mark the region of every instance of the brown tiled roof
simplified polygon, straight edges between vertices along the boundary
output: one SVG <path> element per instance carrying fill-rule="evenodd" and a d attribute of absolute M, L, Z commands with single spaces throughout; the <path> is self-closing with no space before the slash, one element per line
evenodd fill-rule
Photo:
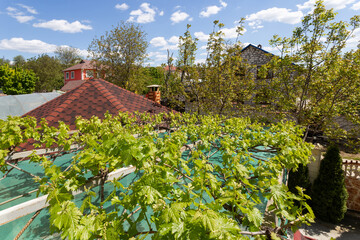
<path fill-rule="evenodd" d="M 49 126 L 57 126 L 58 121 L 62 121 L 69 125 L 71 130 L 75 129 L 75 124 L 76 116 L 81 116 L 84 118 L 88 119 L 95 115 L 100 118 L 104 118 L 104 115 L 107 111 L 111 114 L 116 114 L 120 111 L 126 111 L 132 113 L 136 111 L 141 112 L 147 112 L 155 114 L 162 112 L 170 112 L 171 110 L 155 102 L 144 97 L 119 87 L 102 79 L 92 79 L 86 81 L 78 87 L 50 101 L 27 113 L 22 116 L 33 116 L 39 120 L 44 117 L 48 122 Z"/>
<path fill-rule="evenodd" d="M 69 81 L 59 90 L 66 92 L 78 87 L 86 81 L 84 80 L 71 80 L 73 81 Z"/>
<path fill-rule="evenodd" d="M 81 69 L 94 69 L 97 67 L 91 62 L 93 61 L 87 60 L 82 60 L 80 63 L 70 67 L 62 71 L 67 71 Z"/>
<path fill-rule="evenodd" d="M 174 66 L 165 66 L 164 69 L 165 71 L 169 71 L 170 68 L 170 71 L 175 71 L 178 69 Z"/>

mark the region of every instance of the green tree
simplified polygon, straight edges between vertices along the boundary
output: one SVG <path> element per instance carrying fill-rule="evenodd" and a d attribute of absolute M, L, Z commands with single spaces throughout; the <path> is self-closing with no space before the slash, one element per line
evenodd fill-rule
<path fill-rule="evenodd" d="M 56 57 L 60 62 L 63 66 L 64 70 L 65 69 L 74 65 L 81 61 L 80 53 L 79 49 L 71 47 L 65 46 L 58 46 L 55 51 Z"/>
<path fill-rule="evenodd" d="M 10 60 L 9 59 L 5 59 L 5 57 L 1 57 L 3 58 L 0 58 L 0 65 L 10 64 Z"/>
<path fill-rule="evenodd" d="M 1 65 L 0 68 L 0 88 L 5 94 L 12 95 L 24 94 L 31 93 L 35 91 L 35 84 L 37 80 L 38 79 L 33 71 L 16 67 L 13 68 L 6 64 L 7 65 Z"/>
<path fill-rule="evenodd" d="M 26 62 L 25 58 L 21 55 L 18 55 L 13 58 L 13 63 L 14 61 L 13 65 L 17 67 L 23 67 L 23 66 Z"/>
<path fill-rule="evenodd" d="M 24 67 L 31 70 L 35 73 L 38 78 L 35 88 L 36 92 L 49 92 L 54 90 L 59 89 L 64 86 L 64 75 L 62 71 L 64 68 L 58 59 L 50 56 L 46 54 L 44 54 L 37 57 L 29 58 Z"/>
<path fill-rule="evenodd" d="M 360 20 L 359 16 L 352 17 L 349 23 L 342 21 L 335 21 L 336 14 L 332 9 L 327 10 L 321 1 L 317 1 L 312 12 L 303 18 L 301 26 L 296 28 L 290 38 L 282 38 L 275 35 L 270 43 L 281 51 L 280 57 L 273 57 L 266 70 L 273 73 L 274 77 L 269 79 L 265 88 L 269 89 L 268 100 L 273 104 L 268 108 L 277 116 L 295 120 L 298 124 L 303 126 L 313 134 L 325 133 L 326 135 L 338 140 L 346 136 L 347 132 L 338 125 L 335 118 L 343 117 L 356 124 L 360 123 L 359 107 L 353 103 L 355 99 L 359 99 L 360 89 L 359 50 L 343 54 L 347 41 L 351 36 L 354 30 L 359 27 Z"/>
<path fill-rule="evenodd" d="M 254 82 L 253 76 L 249 70 L 251 66 L 241 59 L 241 42 L 237 39 L 235 43 L 225 41 L 223 30 L 224 25 L 214 20 L 214 30 L 209 36 L 207 47 L 208 55 L 205 63 L 195 64 L 196 61 L 197 39 L 193 38 L 189 30 L 190 26 L 189 24 L 185 33 L 179 39 L 179 51 L 177 63 L 177 74 L 169 76 L 166 89 L 166 97 L 172 101 L 173 105 L 177 106 L 186 104 L 189 111 L 201 113 L 212 113 L 229 115 L 232 114 L 239 114 L 246 107 L 250 105 L 242 105 L 243 107 L 236 103 L 242 103 L 251 99 L 253 94 Z M 243 28 L 241 20 L 237 29 L 238 37 L 242 34 Z"/>
<path fill-rule="evenodd" d="M 136 92 L 142 92 L 144 88 L 144 80 L 141 75 L 141 66 L 146 56 L 146 52 L 148 45 L 146 38 L 146 34 L 139 25 L 128 22 L 122 22 L 108 32 L 98 38 L 94 38 L 89 47 L 88 50 L 92 58 L 102 71 L 104 71 L 106 75 L 106 80 L 114 83 L 126 89 Z"/>
<path fill-rule="evenodd" d="M 344 174 L 342 168 L 342 161 L 338 147 L 334 146 L 330 146 L 327 150 L 324 158 L 321 162 L 319 174 L 317 178 L 314 183 L 313 187 L 312 206 L 316 217 L 328 222 L 337 223 L 343 219 L 345 214 L 347 210 L 346 203 L 348 195 L 346 189 L 344 181 Z"/>
<path fill-rule="evenodd" d="M 249 119 L 220 117 L 216 115 L 208 116 L 199 116 L 195 114 L 163 114 L 159 115 L 139 114 L 132 115 L 120 112 L 117 116 L 106 115 L 103 121 L 96 117 L 89 120 L 77 119 L 77 131 L 68 132 L 70 128 L 60 121 L 58 128 L 49 128 L 44 120 L 39 124 L 32 118 L 11 118 L 8 122 L 0 121 L 0 165 L 3 173 L 10 169 L 5 162 L 5 157 L 12 154 L 16 146 L 30 138 L 36 139 L 42 144 L 34 144 L 35 147 L 56 145 L 60 152 L 49 157 L 31 154 L 31 161 L 43 166 L 44 176 L 39 180 L 41 192 L 48 195 L 50 222 L 61 234 L 63 238 L 76 239 L 130 239 L 150 237 L 154 239 L 249 239 L 255 236 L 264 239 L 268 239 L 283 236 L 289 228 L 312 220 L 312 213 L 302 197 L 289 192 L 285 184 L 279 182 L 285 168 L 294 168 L 309 161 L 312 145 L 302 141 L 302 130 L 291 123 L 280 123 L 264 128 L 262 124 L 251 123 Z M 111 180 L 106 177 L 114 171 L 132 165 L 135 169 L 130 181 L 126 176 Z M 66 169 L 58 165 L 57 157 L 62 156 L 67 150 L 75 153 Z M 74 205 L 72 191 L 85 190 L 81 206 Z M 263 211 L 272 212 L 274 224 L 270 226 L 265 224 Z M 160 126 L 169 130 L 160 134 L 155 131 Z M 303 215 L 302 208 L 307 208 L 309 212 Z M 300 202 L 299 206 L 294 206 L 294 199 Z M 267 201 L 267 209 L 263 204 Z"/>

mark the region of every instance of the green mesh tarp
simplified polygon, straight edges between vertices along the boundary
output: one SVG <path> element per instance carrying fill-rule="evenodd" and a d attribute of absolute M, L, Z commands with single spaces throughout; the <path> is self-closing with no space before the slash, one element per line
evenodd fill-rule
<path fill-rule="evenodd" d="M 10 172 L 6 178 L 0 181 L 0 203 L 22 194 L 38 188 L 38 184 L 34 183 L 33 178 L 28 174 L 15 169 Z M 20 239 L 61 239 L 58 233 L 53 234 L 50 232 L 49 219 L 49 215 L 47 209 L 43 209 L 22 235 Z M 2 240 L 13 239 L 20 231 L 34 214 L 33 213 L 1 226 L 0 227 L 0 234 Z M 21 168 L 32 173 L 42 178 L 43 174 L 39 165 L 28 161 L 22 161 L 17 165 Z M 36 192 L 11 202 L 0 206 L 0 210 L 2 210 L 30 200 L 36 197 Z M 55 163 L 65 169 L 69 164 L 74 154 L 67 154 L 57 159 Z M 125 187 L 128 186 L 139 177 L 139 174 L 131 173 L 122 179 L 121 182 Z M 222 157 L 220 151 L 210 158 L 210 162 L 222 166 Z M 257 206 L 262 213 L 264 213 L 267 202 L 262 196 L 259 196 L 263 202 Z M 75 196 L 75 202 L 79 207 L 86 194 L 80 194 Z M 260 157 L 264 159 L 272 157 L 272 155 L 268 153 L 256 153 L 257 157 Z M 105 194 L 113 191 L 113 186 L 109 184 L 105 184 Z M 141 222 L 137 227 L 139 231 L 144 230 Z M 251 163 L 255 166 L 259 163 L 254 158 Z M 208 196 L 204 196 L 204 201 L 212 201 Z M 188 153 L 184 151 L 183 158 L 186 158 Z M 98 188 L 94 188 L 94 192 L 98 192 Z M 111 208 L 110 204 L 104 208 Z M 2 178 L 4 174 L 0 174 L 0 178 Z M 135 219 L 138 215 L 134 215 Z M 148 239 L 152 238 L 148 235 Z"/>

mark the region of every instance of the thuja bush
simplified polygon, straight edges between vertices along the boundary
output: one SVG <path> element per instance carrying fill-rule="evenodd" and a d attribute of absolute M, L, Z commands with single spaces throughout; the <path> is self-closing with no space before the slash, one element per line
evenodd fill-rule
<path fill-rule="evenodd" d="M 311 191 L 311 182 L 310 184 L 308 169 L 307 165 L 299 164 L 298 168 L 296 170 L 295 168 L 290 170 L 289 175 L 288 185 L 289 191 L 290 191 L 295 194 L 299 193 L 298 187 L 300 187 L 303 189 L 305 194 L 310 195 Z M 311 202 L 309 198 L 307 202 Z"/>
<path fill-rule="evenodd" d="M 322 220 L 334 223 L 340 222 L 344 217 L 347 210 L 346 203 L 348 195 L 345 187 L 344 178 L 344 174 L 342 168 L 342 160 L 337 146 L 330 146 L 327 150 L 324 158 L 321 163 L 320 168 L 319 174 L 313 185 L 312 204 L 314 212 L 316 217 Z"/>

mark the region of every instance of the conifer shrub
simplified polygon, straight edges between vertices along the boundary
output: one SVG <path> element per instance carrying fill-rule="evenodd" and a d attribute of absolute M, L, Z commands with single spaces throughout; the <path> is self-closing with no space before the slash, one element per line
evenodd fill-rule
<path fill-rule="evenodd" d="M 314 211 L 316 217 L 324 221 L 334 223 L 338 223 L 343 219 L 345 214 L 347 210 L 346 203 L 348 195 L 345 186 L 344 178 L 344 174 L 342 168 L 342 161 L 339 150 L 337 146 L 330 146 L 327 150 L 323 160 L 321 161 L 319 174 L 313 185 L 312 190 L 312 207 Z"/>
<path fill-rule="evenodd" d="M 311 193 L 311 184 L 309 178 L 308 168 L 307 165 L 299 164 L 298 168 L 296 169 L 291 169 L 289 173 L 288 187 L 291 192 L 295 194 L 298 194 L 298 190 L 295 188 L 298 186 L 304 189 L 305 189 L 304 192 L 305 194 L 310 195 Z"/>

